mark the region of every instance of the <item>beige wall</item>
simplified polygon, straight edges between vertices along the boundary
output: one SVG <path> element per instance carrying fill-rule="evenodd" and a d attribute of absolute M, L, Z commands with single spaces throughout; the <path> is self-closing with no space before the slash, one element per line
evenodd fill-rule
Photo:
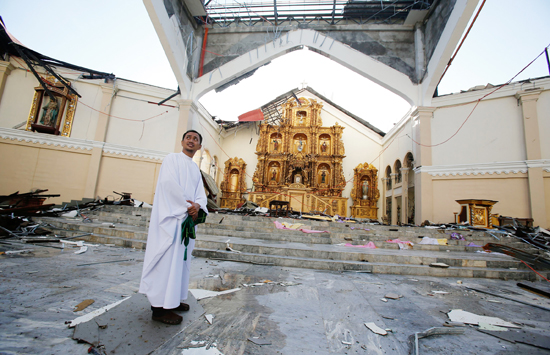
<path fill-rule="evenodd" d="M 537 103 L 538 118 L 540 139 L 541 145 L 541 159 L 550 159 L 550 140 L 548 137 L 550 130 L 550 90 L 546 90 L 541 93 Z M 550 89 L 548 86 L 547 89 Z"/>
<path fill-rule="evenodd" d="M 0 127 L 6 127 L 10 128 L 27 121 L 31 105 L 34 95 L 34 87 L 39 85 L 32 73 L 28 73 L 21 69 L 17 69 L 21 66 L 16 62 L 12 60 L 10 61 L 16 68 L 7 76 L 5 88 L 0 103 Z"/>
<path fill-rule="evenodd" d="M 91 152 L 86 150 L 52 147 L 42 144 L 35 144 L 1 139 L 0 144 L 0 165 L 2 169 L 0 176 L 0 194 L 5 195 L 18 191 L 22 193 L 28 192 L 32 189 L 49 189 L 48 194 L 60 194 L 60 197 L 49 199 L 46 203 L 59 203 L 73 199 L 81 199 L 84 192 L 84 183 L 86 179 Z"/>
<path fill-rule="evenodd" d="M 98 178 L 97 195 L 103 198 L 108 195 L 112 195 L 116 198 L 120 197 L 112 192 L 115 191 L 120 193 L 125 192 L 131 192 L 133 198 L 149 203 L 153 202 L 155 188 L 161 161 L 138 159 L 118 156 L 110 154 L 103 157 Z"/>
<path fill-rule="evenodd" d="M 543 173 L 544 179 L 544 186 L 545 196 L 550 196 L 550 172 L 547 171 Z M 546 203 L 547 221 L 550 221 L 550 202 L 547 198 Z M 548 225 L 544 228 L 549 229 L 550 229 L 550 225 Z"/>
<path fill-rule="evenodd" d="M 432 102 L 434 109 L 433 115 L 427 123 L 430 127 L 428 140 L 431 147 L 423 148 L 415 143 L 411 149 L 416 161 L 420 149 L 432 156 L 428 161 L 418 162 L 417 181 L 417 190 L 422 191 L 421 197 L 422 209 L 416 208 L 417 215 L 424 214 L 416 221 L 428 219 L 437 222 L 452 222 L 459 205 L 454 200 L 470 198 L 498 200 L 492 212 L 507 216 L 535 219 L 535 225 L 547 226 L 550 221 L 549 216 L 550 201 L 548 177 L 550 168 L 550 140 L 546 139 L 546 132 L 550 131 L 550 78 L 542 78 L 526 83 L 513 83 L 496 91 L 492 88 L 461 93 L 434 98 Z M 403 164 L 404 148 L 412 141 L 405 134 L 415 137 L 414 132 L 420 128 L 407 118 L 403 124 L 399 125 L 384 138 L 384 151 L 382 155 L 382 171 L 389 165 L 393 168 L 393 163 L 399 158 Z M 538 115 L 537 133 L 540 137 L 539 143 L 534 140 L 530 144 L 540 144 L 540 159 L 536 155 L 528 161 L 525 129 L 534 130 L 530 115 Z M 526 97 L 536 97 L 540 93 L 534 107 L 525 112 L 525 105 L 534 103 L 522 104 L 515 95 L 519 93 Z M 545 178 L 540 180 L 540 170 Z M 540 187 L 540 191 L 530 191 Z"/>
<path fill-rule="evenodd" d="M 521 107 L 518 107 L 516 97 L 509 97 L 483 101 L 479 104 L 468 120 L 456 135 L 446 143 L 432 148 L 432 165 L 443 165 L 466 164 L 502 161 L 518 161 L 526 159 L 522 120 Z M 453 107 L 443 107 L 436 109 L 432 123 L 432 144 L 437 144 L 451 137 L 459 128 L 476 105 L 472 103 L 463 106 Z"/>
<path fill-rule="evenodd" d="M 440 223 L 445 223 L 454 222 L 454 216 L 453 212 L 460 212 L 459 204 L 455 200 L 462 199 L 485 199 L 498 201 L 493 208 L 492 213 L 508 216 L 522 218 L 526 218 L 530 217 L 528 186 L 527 174 L 512 174 L 472 176 L 438 177 L 433 177 L 433 222 Z"/>

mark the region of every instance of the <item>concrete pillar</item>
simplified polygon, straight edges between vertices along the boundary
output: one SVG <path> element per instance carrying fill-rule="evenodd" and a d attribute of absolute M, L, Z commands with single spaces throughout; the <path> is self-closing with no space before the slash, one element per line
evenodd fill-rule
<path fill-rule="evenodd" d="M 391 216 L 391 222 L 389 222 L 393 225 L 397 224 L 397 199 L 395 189 L 396 189 L 397 179 L 397 173 L 393 173 L 389 175 L 392 182 L 392 195 Z"/>
<path fill-rule="evenodd" d="M 84 197 L 89 198 L 95 198 L 103 149 L 103 144 L 106 138 L 110 115 L 114 97 L 117 90 L 116 85 L 106 85 L 101 85 L 102 94 L 100 110 L 94 138 L 94 144 L 88 170 L 88 175 L 86 181 L 84 193 Z"/>
<path fill-rule="evenodd" d="M 181 152 L 182 148 L 181 143 L 183 135 L 186 131 L 190 129 L 194 129 L 200 132 L 200 130 L 193 128 L 193 118 L 194 114 L 193 101 L 184 99 L 177 99 L 176 101 L 179 106 L 179 111 L 178 124 L 176 132 L 176 141 L 175 145 L 174 152 Z"/>
<path fill-rule="evenodd" d="M 415 39 L 415 66 L 416 72 L 415 70 L 416 78 L 418 83 L 422 82 L 423 77 L 425 72 L 424 39 L 424 34 L 422 30 L 422 23 L 418 22 L 420 23 L 415 24 L 414 41 Z"/>
<path fill-rule="evenodd" d="M 538 88 L 528 90 L 520 91 L 515 95 L 521 104 L 523 117 L 523 124 L 525 141 L 526 157 L 528 169 L 528 180 L 530 203 L 531 217 L 534 221 L 532 225 L 537 226 L 548 227 L 547 214 L 547 210 L 542 166 L 540 161 L 542 157 L 541 152 L 540 135 L 538 119 L 537 101 L 542 90 Z"/>
<path fill-rule="evenodd" d="M 415 152 L 414 154 L 417 168 L 415 170 L 415 224 L 420 224 L 425 220 L 433 220 L 433 198 L 432 177 L 427 173 L 422 171 L 422 167 L 432 166 L 431 135 L 431 121 L 433 117 L 434 107 L 419 107 L 412 113 L 413 125 L 413 132 L 414 140 L 418 143 L 415 147 Z"/>
<path fill-rule="evenodd" d="M 11 71 L 15 69 L 15 68 L 10 62 L 6 61 L 0 61 L 0 105 L 1 103 L 2 98 L 3 94 L 3 90 L 4 91 L 7 78 L 10 75 Z"/>
<path fill-rule="evenodd" d="M 402 176 L 402 197 L 401 223 L 404 224 L 408 223 L 408 176 L 410 169 L 411 168 L 401 168 Z"/>
<path fill-rule="evenodd" d="M 381 203 L 381 208 L 379 217 L 382 221 L 382 217 L 386 214 L 386 178 L 381 178 Z"/>

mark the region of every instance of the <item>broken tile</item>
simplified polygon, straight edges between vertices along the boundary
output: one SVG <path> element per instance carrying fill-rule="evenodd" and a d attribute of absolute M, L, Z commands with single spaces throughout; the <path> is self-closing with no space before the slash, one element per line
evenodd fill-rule
<path fill-rule="evenodd" d="M 454 309 L 447 313 L 450 320 L 454 322 L 460 322 L 468 324 L 479 325 L 479 322 L 486 323 L 493 325 L 514 328 L 521 328 L 516 325 L 496 317 L 481 316 L 476 314 L 458 309 Z"/>
<path fill-rule="evenodd" d="M 387 335 L 387 331 L 379 327 L 374 323 L 372 322 L 368 322 L 370 323 L 365 323 L 363 324 L 373 332 L 380 335 Z"/>
<path fill-rule="evenodd" d="M 73 312 L 77 312 L 82 310 L 86 308 L 90 305 L 94 303 L 95 301 L 92 299 L 87 299 L 76 305 L 74 310 L 73 311 Z"/>

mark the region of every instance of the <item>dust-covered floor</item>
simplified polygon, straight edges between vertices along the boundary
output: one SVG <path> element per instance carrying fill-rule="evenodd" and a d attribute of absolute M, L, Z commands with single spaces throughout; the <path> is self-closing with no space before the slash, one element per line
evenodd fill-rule
<path fill-rule="evenodd" d="M 215 291 L 234 290 L 229 293 L 199 300 L 204 312 L 173 337 L 155 350 L 155 354 L 215 354 L 407 354 L 409 350 L 409 336 L 432 327 L 441 327 L 449 319 L 446 313 L 452 309 L 460 309 L 480 315 L 498 317 L 520 327 L 512 332 L 533 334 L 540 339 L 550 336 L 550 311 L 470 290 L 466 287 L 480 289 L 550 309 L 550 300 L 521 289 L 512 281 L 442 278 L 345 272 L 330 272 L 193 258 L 191 288 Z M 74 328 L 69 328 L 67 322 L 136 294 L 138 288 L 144 252 L 136 250 L 98 245 L 89 247 L 83 254 L 74 254 L 79 249 L 66 245 L 64 250 L 42 246 L 2 244 L 0 250 L 34 249 L 31 253 L 0 255 L 0 354 L 87 354 L 90 345 L 72 340 Z M 430 336 L 419 340 L 420 354 L 548 354 L 548 350 L 516 342 L 512 343 L 478 331 L 476 326 L 465 326 L 463 334 Z M 385 336 L 376 334 L 364 325 L 370 322 L 389 332 Z M 89 298 L 95 302 L 81 311 L 73 312 L 76 305 Z M 141 309 L 139 317 L 149 320 L 150 311 Z M 133 330 L 136 337 L 145 337 L 144 330 Z M 544 283 L 534 283 L 536 287 L 549 289 Z M 213 315 L 212 325 L 207 320 L 205 315 Z M 119 348 L 117 354 L 126 353 Z"/>

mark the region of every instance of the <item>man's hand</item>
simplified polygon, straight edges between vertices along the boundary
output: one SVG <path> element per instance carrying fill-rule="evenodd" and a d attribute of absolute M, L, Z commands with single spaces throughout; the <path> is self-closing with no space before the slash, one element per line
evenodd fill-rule
<path fill-rule="evenodd" d="M 189 200 L 186 201 L 191 204 L 187 211 L 194 221 L 197 219 L 200 206 L 199 204 Z"/>

